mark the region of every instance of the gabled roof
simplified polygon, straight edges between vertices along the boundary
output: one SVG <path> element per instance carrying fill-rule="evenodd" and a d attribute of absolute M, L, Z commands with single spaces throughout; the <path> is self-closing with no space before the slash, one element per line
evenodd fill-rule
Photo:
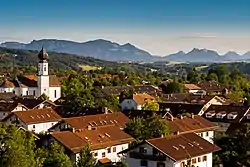
<path fill-rule="evenodd" d="M 62 122 L 66 122 L 68 124 L 73 128 L 77 129 L 75 130 L 82 129 L 86 129 L 89 127 L 87 126 L 96 127 L 107 126 L 114 125 L 120 128 L 126 127 L 125 126 L 125 125 L 129 120 L 123 113 L 117 112 L 117 113 L 99 114 L 95 115 L 91 115 L 76 117 L 67 118 L 63 118 Z M 60 124 L 60 122 L 57 124 L 50 128 L 53 129 L 53 127 L 55 127 Z"/>
<path fill-rule="evenodd" d="M 5 117 L 3 121 L 5 121 L 9 119 L 10 117 L 14 115 L 26 124 L 34 124 L 46 122 L 55 122 L 60 120 L 62 118 L 51 108 L 44 108 L 42 109 L 36 109 L 24 111 L 19 111 L 13 112 L 6 117 Z"/>
<path fill-rule="evenodd" d="M 28 109 L 25 105 L 15 102 L 9 102 L 11 103 L 7 102 L 0 102 L 0 112 L 9 112 L 13 111 L 16 107 L 21 106 L 22 106 L 27 109 Z"/>
<path fill-rule="evenodd" d="M 95 108 L 88 108 L 90 107 L 81 108 L 81 109 L 77 111 L 73 111 L 71 110 L 73 109 L 68 106 L 63 105 L 59 105 L 52 108 L 62 117 L 65 118 L 75 117 L 84 116 L 90 115 L 103 114 L 105 113 L 105 109 L 101 107 Z M 109 113 L 111 113 L 114 112 L 109 109 L 107 109 L 108 114 Z"/>
<path fill-rule="evenodd" d="M 242 121 L 248 112 L 249 112 L 250 108 L 249 106 L 241 106 L 223 105 L 211 105 L 204 113 L 202 116 L 207 119 L 213 122 L 217 122 L 234 123 L 238 123 Z M 237 114 L 236 118 L 234 119 L 228 119 L 227 116 L 229 113 L 233 113 Z M 216 114 L 219 114 L 217 113 L 222 113 L 227 114 L 222 118 L 216 118 Z M 206 116 L 207 113 L 214 113 L 212 117 L 211 118 Z"/>
<path fill-rule="evenodd" d="M 167 123 L 171 131 L 176 132 L 182 133 L 199 132 L 209 131 L 214 130 L 219 128 L 219 126 L 213 123 L 198 115 L 192 115 L 190 114 L 189 116 L 177 117 L 172 120 L 171 119 L 167 120 Z"/>
<path fill-rule="evenodd" d="M 170 111 L 171 114 L 176 117 L 179 114 L 188 113 L 192 113 L 196 115 L 200 112 L 204 105 L 202 104 L 185 103 L 159 103 L 159 107 L 161 111 Z"/>
<path fill-rule="evenodd" d="M 142 105 L 148 100 L 152 100 L 153 101 L 156 99 L 154 97 L 147 94 L 133 94 L 133 99 L 138 105 Z"/>
<path fill-rule="evenodd" d="M 20 103 L 24 105 L 30 109 L 33 109 L 37 106 L 43 103 L 47 103 L 46 102 L 52 105 L 52 106 L 56 106 L 55 105 L 52 101 L 48 100 L 33 99 L 21 98 L 20 98 L 16 100 L 15 101 Z"/>
<path fill-rule="evenodd" d="M 218 82 L 214 81 L 202 81 L 204 82 L 200 82 L 196 85 L 198 86 L 202 89 L 208 91 L 208 92 L 211 91 L 222 91 L 222 90 L 227 88 L 227 87 L 223 85 Z"/>
<path fill-rule="evenodd" d="M 7 88 L 18 87 L 17 81 L 16 83 L 15 80 L 6 79 L 1 83 L 0 87 L 3 88 Z"/>
<path fill-rule="evenodd" d="M 139 144 L 122 151 L 118 154 L 126 153 L 146 143 L 171 159 L 176 162 L 179 161 L 183 160 L 190 159 L 193 157 L 201 156 L 210 153 L 217 151 L 221 150 L 220 149 L 219 147 L 207 141 L 194 133 L 185 133 L 187 134 L 172 135 L 162 138 L 158 138 L 147 140 Z"/>
<path fill-rule="evenodd" d="M 198 86 L 194 84 L 184 84 L 185 88 L 189 90 L 200 90 L 202 89 Z"/>
<path fill-rule="evenodd" d="M 221 150 L 218 146 L 214 145 L 197 135 L 193 133 L 186 133 L 188 134 L 172 135 L 165 138 L 159 138 L 147 140 L 146 142 L 150 145 L 169 157 L 174 160 L 177 161 L 188 159 L 192 157 L 200 156 L 206 154 L 210 153 Z"/>
<path fill-rule="evenodd" d="M 98 127 L 93 130 L 84 130 L 77 132 L 64 131 L 62 132 L 54 132 L 50 134 L 59 142 L 69 150 L 75 153 L 79 153 L 81 149 L 88 144 L 89 144 L 92 150 L 95 150 L 109 147 L 113 146 L 132 142 L 134 140 L 131 136 L 127 134 L 118 127 L 114 125 L 110 125 L 112 126 Z"/>
<path fill-rule="evenodd" d="M 163 95 L 163 101 L 165 102 L 184 103 L 190 103 L 205 104 L 214 98 L 222 103 L 226 105 L 227 104 L 231 104 L 232 102 L 230 100 L 226 99 L 225 98 L 220 96 L 202 95 L 195 95 L 187 93 L 176 93 L 174 94 L 167 94 Z"/>

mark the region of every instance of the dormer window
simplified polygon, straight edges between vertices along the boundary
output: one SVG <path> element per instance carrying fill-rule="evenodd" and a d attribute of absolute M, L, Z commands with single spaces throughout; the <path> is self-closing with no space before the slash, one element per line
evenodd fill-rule
<path fill-rule="evenodd" d="M 231 112 L 233 113 L 229 113 L 227 116 L 228 119 L 235 119 L 237 117 L 237 113 L 235 112 Z"/>
<path fill-rule="evenodd" d="M 207 112 L 206 115 L 207 118 L 211 118 L 216 114 L 213 112 Z"/>
<path fill-rule="evenodd" d="M 226 115 L 226 113 L 222 112 L 221 113 L 217 113 L 216 116 L 216 118 L 221 119 L 223 119 Z"/>
<path fill-rule="evenodd" d="M 247 114 L 247 119 L 250 120 L 250 114 Z"/>

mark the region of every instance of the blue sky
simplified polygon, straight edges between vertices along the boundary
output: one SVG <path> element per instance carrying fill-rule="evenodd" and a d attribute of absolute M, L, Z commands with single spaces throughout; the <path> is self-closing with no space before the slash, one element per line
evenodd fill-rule
<path fill-rule="evenodd" d="M 148 50 L 151 54 L 164 55 L 181 50 L 188 51 L 195 47 L 213 49 L 221 53 L 231 50 L 243 53 L 250 50 L 250 0 L 2 0 L 0 7 L 0 41 L 13 41 L 28 42 L 34 39 L 51 38 L 74 40 L 83 42 L 84 41 L 103 38 L 123 44 L 129 42 L 143 49 Z"/>

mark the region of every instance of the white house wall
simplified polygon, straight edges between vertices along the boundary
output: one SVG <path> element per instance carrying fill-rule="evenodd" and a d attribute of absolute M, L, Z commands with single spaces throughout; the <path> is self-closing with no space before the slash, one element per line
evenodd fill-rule
<path fill-rule="evenodd" d="M 49 93 L 48 97 L 49 95 L 49 100 L 54 101 L 55 101 L 61 97 L 61 87 L 50 87 L 49 89 Z M 56 92 L 56 98 L 55 95 L 55 90 Z"/>
<path fill-rule="evenodd" d="M 108 149 L 109 147 L 97 150 L 90 151 L 94 154 L 93 155 L 97 152 L 97 156 L 93 156 L 98 160 L 105 158 L 106 158 L 110 159 L 113 162 L 119 162 L 121 160 L 122 156 L 123 155 L 118 155 L 116 154 L 128 148 L 128 143 L 125 144 L 117 145 L 110 147 L 112 152 L 108 153 Z M 79 155 L 80 154 L 76 154 L 76 159 L 78 159 Z M 114 152 L 113 153 L 113 149 L 115 146 L 116 151 Z M 105 156 L 103 157 L 102 154 L 105 153 Z M 73 155 L 72 157 L 74 157 Z"/>
<path fill-rule="evenodd" d="M 196 163 L 193 163 L 195 164 L 191 163 L 191 167 L 193 165 L 194 165 L 194 167 L 198 166 L 199 167 L 212 167 L 213 160 L 212 159 L 212 153 L 208 153 L 210 154 L 206 154 L 199 156 L 190 158 L 193 159 L 195 158 L 196 159 Z M 179 161 L 175 163 L 173 167 L 182 167 L 181 164 L 183 162 L 187 163 L 187 160 L 181 160 L 183 161 Z M 203 157 L 206 156 L 207 158 L 207 160 L 205 161 L 203 161 Z M 201 162 L 198 162 L 198 158 L 200 157 Z M 191 162 L 193 161 L 191 159 Z"/>
<path fill-rule="evenodd" d="M 196 163 L 193 163 L 192 165 L 200 167 L 212 167 L 212 153 L 208 153 L 210 154 L 206 154 L 199 156 L 190 158 L 192 163 L 192 159 L 196 158 Z M 157 162 L 161 162 L 165 164 L 165 167 L 182 167 L 181 164 L 183 162 L 187 163 L 187 160 L 188 159 L 175 162 L 171 159 L 168 156 L 165 161 L 157 161 L 147 160 L 148 167 L 157 167 Z M 129 167 L 140 167 L 141 165 L 141 161 L 142 159 L 130 158 L 128 153 L 127 157 L 126 158 L 126 163 L 127 163 Z M 153 155 L 153 149 L 150 145 L 146 144 L 145 144 L 138 147 L 134 149 L 129 151 L 135 151 L 139 153 L 139 148 L 142 147 L 146 148 L 147 150 L 147 154 L 149 155 Z M 206 156 L 206 161 L 203 161 L 203 157 Z M 198 158 L 200 158 L 200 162 L 198 162 Z M 146 160 L 147 159 L 144 159 L 142 160 Z"/>
<path fill-rule="evenodd" d="M 207 131 L 205 132 L 195 133 L 204 139 L 208 141 L 213 144 L 214 142 L 213 141 L 214 135 L 214 131 Z"/>
<path fill-rule="evenodd" d="M 47 132 L 49 128 L 50 128 L 58 122 L 47 122 L 45 123 L 30 124 L 28 126 L 28 130 L 30 131 L 34 131 L 36 133 Z M 36 127 L 33 127 L 34 126 Z"/>

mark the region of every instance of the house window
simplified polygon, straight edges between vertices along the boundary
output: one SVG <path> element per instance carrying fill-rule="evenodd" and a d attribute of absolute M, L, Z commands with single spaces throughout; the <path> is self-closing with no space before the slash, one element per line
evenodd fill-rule
<path fill-rule="evenodd" d="M 111 153 L 111 148 L 108 148 L 107 151 L 109 153 Z"/>
<path fill-rule="evenodd" d="M 26 91 L 26 95 L 28 95 L 28 91 Z"/>
<path fill-rule="evenodd" d="M 201 132 L 201 137 L 203 137 L 203 132 Z"/>
<path fill-rule="evenodd" d="M 201 158 L 199 156 L 198 158 L 198 162 L 201 162 Z"/>
<path fill-rule="evenodd" d="M 44 66 L 44 71 L 46 71 L 46 66 Z"/>
<path fill-rule="evenodd" d="M 148 167 L 148 162 L 145 160 L 141 160 L 140 165 L 142 167 Z"/>
<path fill-rule="evenodd" d="M 161 162 L 157 162 L 157 167 L 165 167 L 165 163 Z"/>
<path fill-rule="evenodd" d="M 15 93 L 15 91 L 13 90 L 14 95 Z"/>
<path fill-rule="evenodd" d="M 203 156 L 203 162 L 206 161 L 207 161 L 207 156 Z"/>
<path fill-rule="evenodd" d="M 95 152 L 94 155 L 96 158 L 98 156 L 98 152 Z"/>
<path fill-rule="evenodd" d="M 139 152 L 145 154 L 143 153 L 147 153 L 147 149 L 143 147 L 140 147 L 139 150 Z"/>
<path fill-rule="evenodd" d="M 209 132 L 206 132 L 206 136 L 209 136 Z"/>
<path fill-rule="evenodd" d="M 33 125 L 33 129 L 35 129 L 35 125 Z"/>
<path fill-rule="evenodd" d="M 113 152 L 116 152 L 116 147 L 113 147 Z"/>
<path fill-rule="evenodd" d="M 36 94 L 35 90 L 33 90 L 33 96 L 37 95 Z"/>
<path fill-rule="evenodd" d="M 102 157 L 105 157 L 105 152 L 103 152 L 102 155 Z"/>
<path fill-rule="evenodd" d="M 56 93 L 57 93 L 55 89 L 54 91 L 54 95 L 55 99 L 57 95 Z"/>
<path fill-rule="evenodd" d="M 195 164 L 196 162 L 196 158 L 192 159 L 192 164 Z"/>
<path fill-rule="evenodd" d="M 181 162 L 181 167 L 185 167 L 185 162 Z"/>

